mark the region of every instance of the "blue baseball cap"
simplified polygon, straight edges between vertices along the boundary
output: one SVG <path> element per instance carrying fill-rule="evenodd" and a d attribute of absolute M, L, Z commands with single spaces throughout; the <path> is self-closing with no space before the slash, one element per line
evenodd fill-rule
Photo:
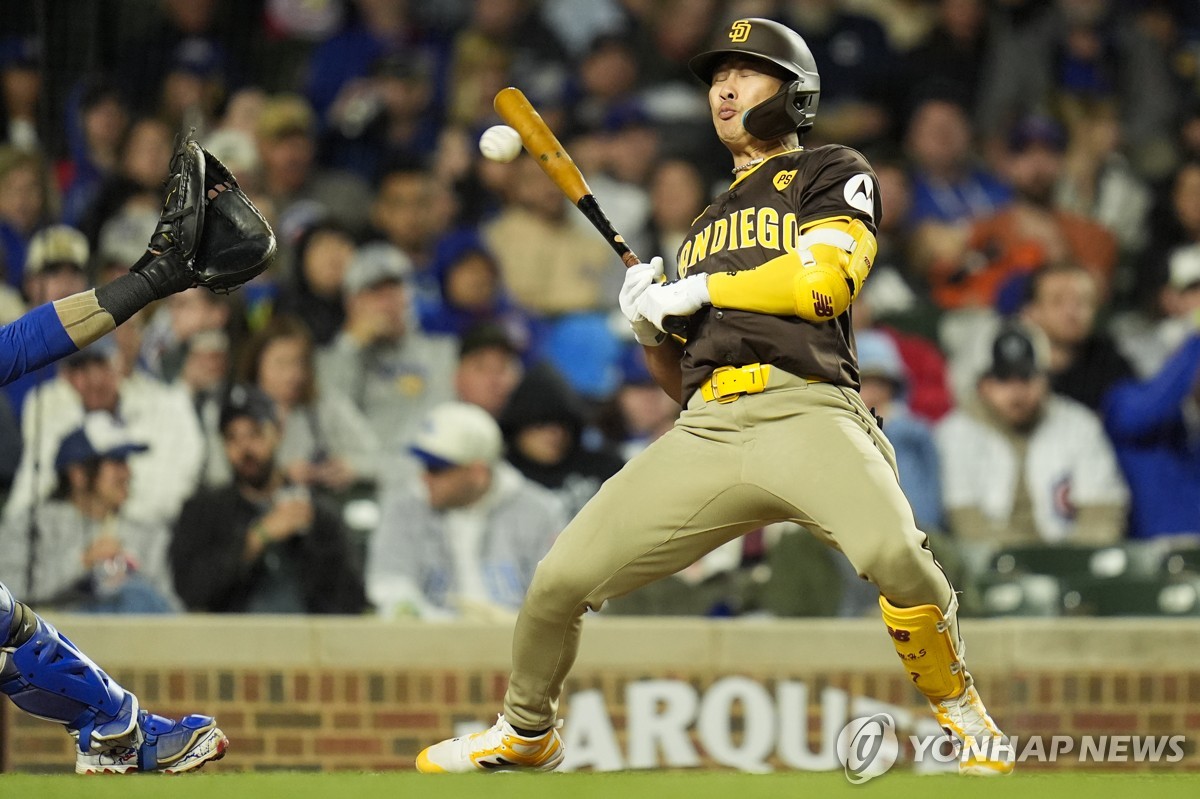
<path fill-rule="evenodd" d="M 107 411 L 95 411 L 87 415 L 82 426 L 69 433 L 61 442 L 55 461 L 55 470 L 60 471 L 71 465 L 96 460 L 126 460 L 129 455 L 148 451 L 149 445 L 131 440 L 126 429 Z"/>

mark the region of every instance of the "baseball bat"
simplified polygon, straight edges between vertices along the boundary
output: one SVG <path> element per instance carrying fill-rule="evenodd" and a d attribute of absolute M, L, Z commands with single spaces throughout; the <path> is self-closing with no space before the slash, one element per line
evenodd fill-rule
<path fill-rule="evenodd" d="M 621 259 L 627 268 L 642 262 L 607 217 L 574 161 L 541 116 L 520 90 L 514 87 L 507 87 L 498 92 L 494 99 L 494 108 L 499 116 L 520 135 L 523 145 L 545 173 L 601 234 Z M 664 322 L 670 332 L 681 336 L 686 330 L 686 318 L 669 316 Z"/>

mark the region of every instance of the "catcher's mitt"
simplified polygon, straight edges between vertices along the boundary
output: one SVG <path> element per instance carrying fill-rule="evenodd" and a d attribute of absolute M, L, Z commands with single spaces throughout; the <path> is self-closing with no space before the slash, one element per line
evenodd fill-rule
<path fill-rule="evenodd" d="M 206 192 L 209 196 L 202 233 L 192 266 L 196 283 L 217 292 L 225 293 L 245 283 L 265 270 L 276 252 L 276 241 L 270 225 L 241 189 L 232 173 L 208 151 L 201 149 L 205 162 Z"/>
<path fill-rule="evenodd" d="M 203 286 L 215 292 L 226 293 L 245 283 L 266 269 L 275 252 L 276 242 L 270 226 L 241 189 L 232 173 L 189 136 L 181 139 L 171 160 L 166 196 L 158 226 L 151 238 L 147 253 L 130 269 L 146 278 L 159 298 L 196 286 Z"/>
<path fill-rule="evenodd" d="M 161 298 L 190 287 L 195 283 L 190 265 L 200 243 L 207 206 L 204 153 L 198 144 L 189 137 L 180 138 L 170 163 L 170 174 L 166 182 L 167 191 L 158 225 L 152 235 L 145 256 L 130 269 L 142 275 L 150 284 L 156 296 Z"/>

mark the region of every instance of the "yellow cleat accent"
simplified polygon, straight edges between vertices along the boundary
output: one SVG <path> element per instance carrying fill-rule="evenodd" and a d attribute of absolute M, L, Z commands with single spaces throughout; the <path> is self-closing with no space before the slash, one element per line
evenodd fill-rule
<path fill-rule="evenodd" d="M 959 763 L 959 772 L 966 775 L 985 776 L 1006 775 L 1012 773 L 1015 763 L 1015 752 L 988 713 L 974 686 L 970 686 L 959 697 L 932 704 L 939 725 L 949 734 L 958 738 L 962 746 Z"/>
<path fill-rule="evenodd" d="M 546 771 L 553 770 L 562 762 L 565 752 L 558 730 L 561 723 L 540 736 L 528 737 L 518 734 L 501 714 L 496 724 L 486 731 L 443 741 L 427 748 L 418 755 L 416 762 L 417 770 L 422 773 L 455 773 L 485 771 L 535 770 Z"/>

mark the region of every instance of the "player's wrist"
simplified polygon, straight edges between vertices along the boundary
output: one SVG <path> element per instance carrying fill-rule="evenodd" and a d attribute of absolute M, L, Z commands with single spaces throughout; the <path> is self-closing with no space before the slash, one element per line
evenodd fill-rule
<path fill-rule="evenodd" d="M 655 325 L 644 317 L 635 321 L 630 321 L 630 327 L 633 333 L 634 339 L 640 344 L 644 346 L 653 347 L 661 345 L 666 340 L 666 334 L 654 326 Z"/>

